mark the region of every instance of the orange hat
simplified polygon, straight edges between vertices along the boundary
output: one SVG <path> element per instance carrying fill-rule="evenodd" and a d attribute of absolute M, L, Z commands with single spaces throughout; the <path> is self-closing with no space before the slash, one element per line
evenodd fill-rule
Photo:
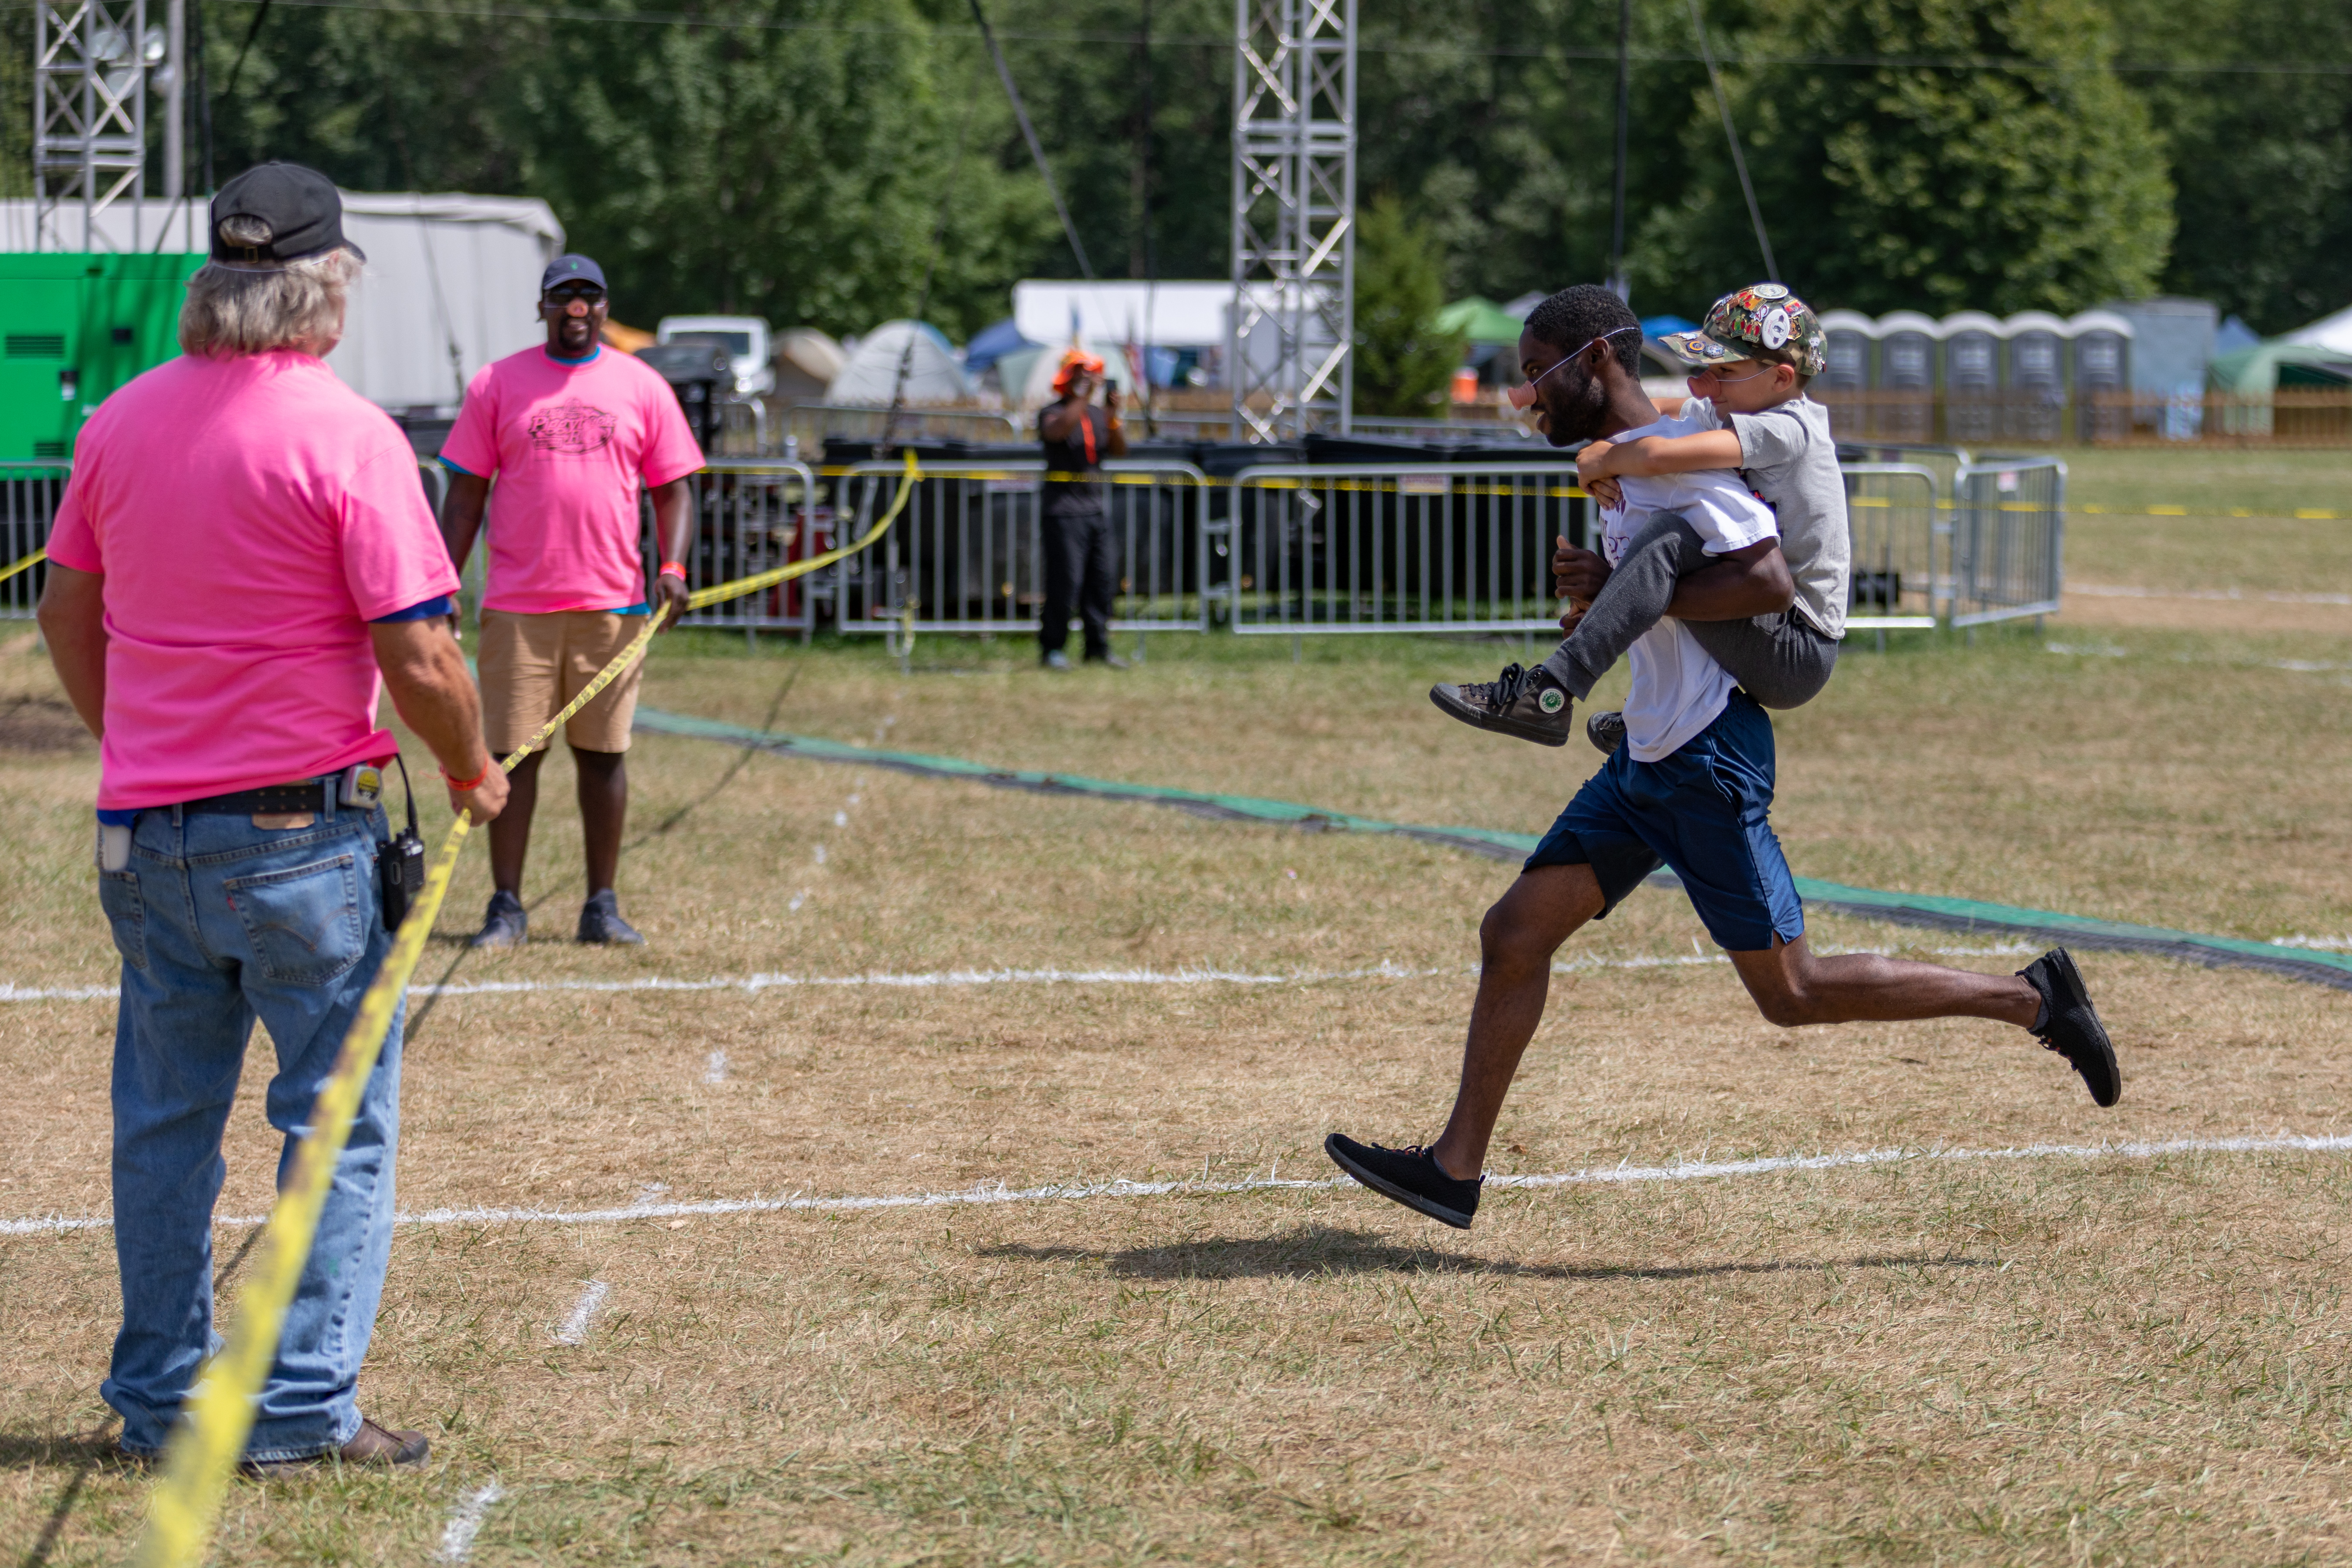
<path fill-rule="evenodd" d="M 1074 347 L 1065 353 L 1053 383 L 1053 388 L 1057 394 L 1066 393 L 1072 382 L 1079 375 L 1101 376 L 1106 368 L 1104 360 L 1080 348 Z"/>

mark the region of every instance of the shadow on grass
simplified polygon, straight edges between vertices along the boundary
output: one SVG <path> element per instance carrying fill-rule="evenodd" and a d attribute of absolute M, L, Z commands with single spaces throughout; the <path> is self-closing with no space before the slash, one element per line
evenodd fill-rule
<path fill-rule="evenodd" d="M 41 1568 L 47 1563 L 68 1519 L 92 1476 L 101 1469 L 128 1469 L 132 1466 L 118 1453 L 111 1432 L 64 1435 L 0 1433 L 0 1469 L 64 1469 L 70 1472 L 43 1528 L 21 1563 L 23 1568 Z"/>
<path fill-rule="evenodd" d="M 1383 1273 L 1465 1274 L 1558 1280 L 1669 1280 L 1865 1268 L 1998 1267 L 1997 1259 L 1921 1254 L 1864 1255 L 1847 1258 L 1741 1261 L 1649 1267 L 1607 1264 L 1577 1266 L 1490 1259 L 1420 1246 L 1401 1246 L 1368 1232 L 1310 1225 L 1262 1238 L 1221 1238 L 1109 1251 L 1076 1247 L 1010 1244 L 982 1248 L 980 1257 L 1029 1261 L 1099 1263 L 1116 1278 L 1157 1280 L 1266 1278 L 1307 1279 L 1320 1276 Z"/>

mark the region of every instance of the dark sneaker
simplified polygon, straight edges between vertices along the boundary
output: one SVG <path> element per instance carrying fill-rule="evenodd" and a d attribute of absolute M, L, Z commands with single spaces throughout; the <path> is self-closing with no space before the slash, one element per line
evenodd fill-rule
<path fill-rule="evenodd" d="M 470 947 L 496 949 L 522 946 L 527 941 L 528 918 L 526 911 L 516 894 L 500 890 L 495 892 L 488 906 L 484 924 L 469 942 Z"/>
<path fill-rule="evenodd" d="M 279 1477 L 293 1475 L 331 1464 L 358 1467 L 411 1468 L 422 1467 L 428 1458 L 429 1443 L 425 1434 L 415 1431 L 394 1431 L 366 1418 L 352 1439 L 339 1448 L 299 1458 L 241 1463 L 240 1469 L 249 1476 Z"/>
<path fill-rule="evenodd" d="M 609 889 L 592 895 L 583 908 L 577 932 L 578 942 L 625 945 L 643 944 L 645 938 L 618 915 L 616 893 Z"/>
<path fill-rule="evenodd" d="M 1622 711 L 1594 712 L 1588 716 L 1585 726 L 1586 736 L 1592 745 L 1605 755 L 1612 755 L 1624 744 L 1626 731 Z"/>
<path fill-rule="evenodd" d="M 1040 663 L 1045 669 L 1060 672 L 1067 672 L 1073 668 L 1066 653 L 1058 648 L 1043 654 Z"/>
<path fill-rule="evenodd" d="M 1569 739 L 1573 702 L 1570 692 L 1540 664 L 1529 670 L 1515 663 L 1506 668 L 1493 683 L 1439 684 L 1431 689 L 1431 700 L 1444 712 L 1474 726 L 1549 746 L 1564 746 Z"/>
<path fill-rule="evenodd" d="M 1349 1176 L 1383 1195 L 1455 1228 L 1469 1229 L 1478 1204 L 1484 1178 L 1459 1181 L 1446 1174 L 1428 1151 L 1418 1147 L 1401 1150 L 1361 1144 L 1336 1132 L 1326 1137 L 1325 1152 Z"/>
<path fill-rule="evenodd" d="M 2042 1000 L 2042 1016 L 2032 1031 L 2047 1048 L 2063 1056 L 2082 1076 L 2095 1104 L 2103 1108 L 2113 1107 L 2120 1099 L 2121 1079 L 2116 1055 L 2072 958 L 2065 949 L 2057 947 L 2018 973 L 2031 984 Z"/>

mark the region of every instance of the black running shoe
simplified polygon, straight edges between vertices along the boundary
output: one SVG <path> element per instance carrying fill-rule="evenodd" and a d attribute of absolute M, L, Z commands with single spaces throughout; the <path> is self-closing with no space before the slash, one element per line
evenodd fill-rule
<path fill-rule="evenodd" d="M 2049 1049 L 2064 1056 L 2083 1078 L 2095 1104 L 2103 1108 L 2115 1106 L 2121 1096 L 2121 1076 L 2114 1050 L 2071 956 L 2063 948 L 2054 949 L 2018 973 L 2032 986 L 2042 1002 L 2042 1017 L 2032 1031 Z"/>
<path fill-rule="evenodd" d="M 1587 717 L 1585 730 L 1588 739 L 1594 747 L 1605 755 L 1612 755 L 1625 743 L 1626 729 L 1622 711 L 1612 710 L 1592 713 Z"/>
<path fill-rule="evenodd" d="M 483 925 L 468 944 L 474 948 L 498 949 L 523 946 L 528 939 L 528 915 L 516 894 L 503 890 L 495 891 L 488 906 Z"/>
<path fill-rule="evenodd" d="M 618 914 L 616 893 L 608 888 L 593 895 L 583 905 L 577 931 L 577 941 L 582 943 L 627 945 L 642 945 L 645 939 Z"/>
<path fill-rule="evenodd" d="M 1361 1144 L 1336 1132 L 1326 1137 L 1326 1153 L 1349 1176 L 1383 1195 L 1455 1228 L 1469 1229 L 1478 1205 L 1483 1179 L 1459 1181 L 1446 1174 L 1428 1151 L 1418 1147 L 1402 1150 Z"/>
<path fill-rule="evenodd" d="M 1530 670 L 1515 663 L 1507 667 L 1496 681 L 1485 683 L 1442 683 L 1431 688 L 1431 700 L 1444 711 L 1467 724 L 1548 746 L 1564 746 L 1569 739 L 1573 702 L 1570 693 L 1540 664 Z"/>

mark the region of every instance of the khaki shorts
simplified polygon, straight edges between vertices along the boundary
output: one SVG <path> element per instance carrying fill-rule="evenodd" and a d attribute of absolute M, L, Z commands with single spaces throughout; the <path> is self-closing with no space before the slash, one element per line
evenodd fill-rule
<path fill-rule="evenodd" d="M 646 617 L 598 611 L 519 614 L 485 609 L 481 613 L 477 655 L 487 744 L 500 758 L 519 748 L 589 684 L 646 626 Z M 619 753 L 629 749 L 633 717 L 643 664 L 641 658 L 563 725 L 566 742 L 574 749 Z"/>

